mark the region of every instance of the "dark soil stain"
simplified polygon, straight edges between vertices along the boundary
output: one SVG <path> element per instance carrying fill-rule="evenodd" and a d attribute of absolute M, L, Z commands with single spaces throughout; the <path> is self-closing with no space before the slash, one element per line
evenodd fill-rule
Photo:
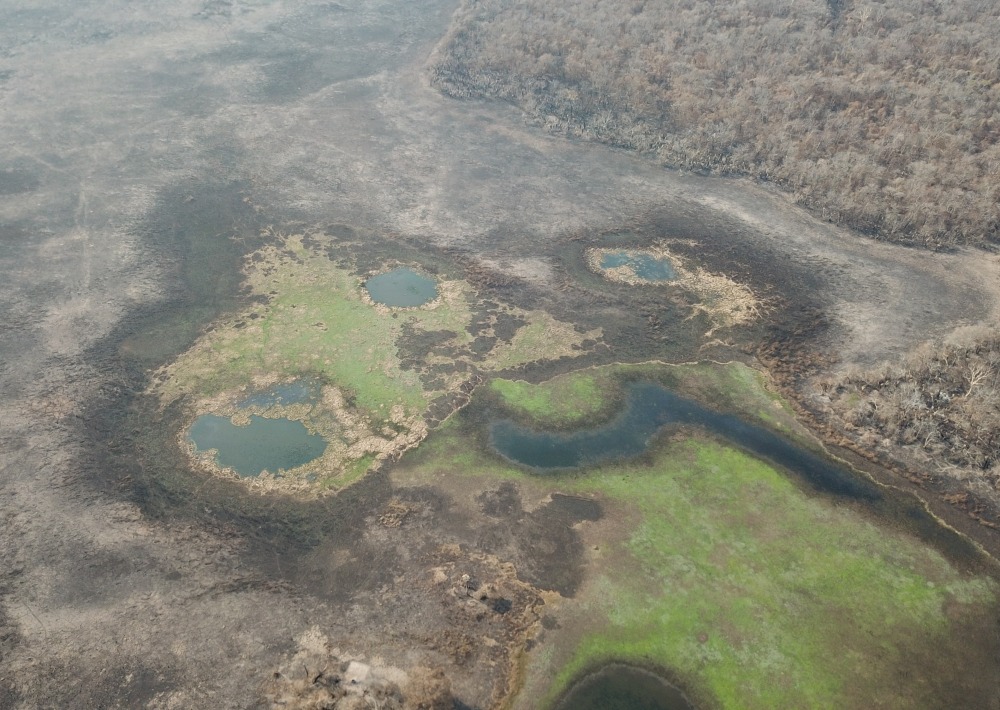
<path fill-rule="evenodd" d="M 571 525 L 579 521 L 597 521 L 603 516 L 600 504 L 594 500 L 577 496 L 554 493 L 551 496 L 551 502 L 548 506 L 553 517 L 562 517 Z"/>
<path fill-rule="evenodd" d="M 500 518 L 516 516 L 521 513 L 521 502 L 517 488 L 513 483 L 505 482 L 496 489 L 484 491 L 477 499 L 484 514 L 496 518 Z"/>
<path fill-rule="evenodd" d="M 573 596 L 582 580 L 583 568 L 583 546 L 573 526 L 577 523 L 586 520 L 592 521 L 600 518 L 601 510 L 598 502 L 578 497 L 553 494 L 551 501 L 529 513 L 523 510 L 519 490 L 513 483 L 505 482 L 497 488 L 484 491 L 478 498 L 482 512 L 493 522 L 484 522 L 476 538 L 476 547 L 483 551 L 516 561 L 519 577 L 539 588 L 557 591 L 565 597 Z"/>
<path fill-rule="evenodd" d="M 30 171 L 18 169 L 0 169 L 0 196 L 20 194 L 35 191 L 41 185 L 41 181 L 39 177 L 36 173 Z"/>

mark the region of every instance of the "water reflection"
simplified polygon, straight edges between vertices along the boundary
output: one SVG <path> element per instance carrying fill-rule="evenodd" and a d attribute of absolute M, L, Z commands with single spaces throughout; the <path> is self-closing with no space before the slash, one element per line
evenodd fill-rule
<path fill-rule="evenodd" d="M 246 426 L 236 426 L 229 417 L 207 414 L 197 417 L 189 431 L 189 437 L 199 452 L 217 450 L 216 460 L 220 466 L 232 469 L 242 477 L 257 477 L 265 470 L 274 473 L 303 465 L 321 456 L 326 448 L 326 441 L 318 434 L 310 434 L 303 423 L 283 418 L 265 418 L 254 415 Z"/>
<path fill-rule="evenodd" d="M 408 268 L 400 268 L 372 277 L 365 283 L 365 287 L 374 302 L 393 307 L 414 307 L 426 304 L 437 297 L 437 289 L 434 280 L 424 276 Z"/>

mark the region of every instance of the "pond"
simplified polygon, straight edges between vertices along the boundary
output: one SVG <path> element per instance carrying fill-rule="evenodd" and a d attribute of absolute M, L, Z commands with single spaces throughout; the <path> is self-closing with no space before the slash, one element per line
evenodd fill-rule
<path fill-rule="evenodd" d="M 306 380 L 296 380 L 288 383 L 276 385 L 268 389 L 250 396 L 240 402 L 238 406 L 243 409 L 253 407 L 268 408 L 276 406 L 286 406 L 314 401 L 318 393 L 319 387 L 317 383 Z"/>
<path fill-rule="evenodd" d="M 497 454 L 537 475 L 553 475 L 615 460 L 641 456 L 647 451 L 655 435 L 665 426 L 696 426 L 722 438 L 731 444 L 785 469 L 818 492 L 861 503 L 878 517 L 893 521 L 935 547 L 954 560 L 973 563 L 980 558 L 977 546 L 955 530 L 941 525 L 917 497 L 887 491 L 869 479 L 834 461 L 809 451 L 765 428 L 747 423 L 736 416 L 715 412 L 694 401 L 682 397 L 655 383 L 635 382 L 628 385 L 622 411 L 612 420 L 601 426 L 569 432 L 533 430 L 506 419 L 494 419 L 489 426 L 489 445 Z"/>
<path fill-rule="evenodd" d="M 666 257 L 657 257 L 648 253 L 633 251 L 611 251 L 602 254 L 599 266 L 603 271 L 625 267 L 637 278 L 649 282 L 674 281 L 678 276 L 671 262 Z"/>
<path fill-rule="evenodd" d="M 189 430 L 189 437 L 199 452 L 217 450 L 216 461 L 220 466 L 233 469 L 240 477 L 257 477 L 265 470 L 276 474 L 281 470 L 289 470 L 305 464 L 321 456 L 326 448 L 326 441 L 318 434 L 310 434 L 302 422 L 281 418 L 268 418 L 252 415 L 247 426 L 236 426 L 229 417 L 206 414 L 197 418 Z"/>
<path fill-rule="evenodd" d="M 392 307 L 414 307 L 423 305 L 435 299 L 438 295 L 435 281 L 406 267 L 400 268 L 372 277 L 365 283 L 365 287 L 374 302 Z"/>
<path fill-rule="evenodd" d="M 565 696 L 556 705 L 554 710 L 693 710 L 693 706 L 679 690 L 655 674 L 640 668 L 623 664 L 610 664 L 595 672 L 587 675 L 569 689 Z"/>
<path fill-rule="evenodd" d="M 495 420 L 490 427 L 490 445 L 503 457 L 541 473 L 575 468 L 641 455 L 646 451 L 654 435 L 663 427 L 671 424 L 699 426 L 730 441 L 736 445 L 797 473 L 822 490 L 849 497 L 879 500 L 882 496 L 875 485 L 761 427 L 746 423 L 736 416 L 717 413 L 693 401 L 679 396 L 660 385 L 646 381 L 628 384 L 623 411 L 603 426 L 570 432 L 550 432 L 533 430 L 506 419 Z"/>

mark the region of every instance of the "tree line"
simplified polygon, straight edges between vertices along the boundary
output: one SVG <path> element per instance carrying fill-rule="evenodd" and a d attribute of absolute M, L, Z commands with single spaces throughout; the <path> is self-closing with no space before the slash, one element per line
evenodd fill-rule
<path fill-rule="evenodd" d="M 521 0 L 468 0 L 457 15 L 431 73 L 440 90 L 457 97 L 490 97 L 512 102 L 549 129 L 647 153 L 669 166 L 700 171 L 748 175 L 780 185 L 798 202 L 826 218 L 888 240 L 937 247 L 965 244 L 991 246 L 1000 241 L 1000 4 L 977 0 Z"/>

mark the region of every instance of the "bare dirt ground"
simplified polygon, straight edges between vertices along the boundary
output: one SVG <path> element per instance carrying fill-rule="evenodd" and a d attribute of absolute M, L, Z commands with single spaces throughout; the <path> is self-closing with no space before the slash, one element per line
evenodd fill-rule
<path fill-rule="evenodd" d="M 758 281 L 784 304 L 806 297 L 830 319 L 817 344 L 838 368 L 895 354 L 957 326 L 998 321 L 1000 266 L 995 255 L 967 252 L 939 255 L 878 244 L 813 219 L 774 193 L 741 181 L 709 180 L 662 171 L 630 155 L 543 135 L 505 106 L 450 101 L 428 89 L 421 70 L 456 5 L 448 0 L 243 3 L 193 0 L 162 4 L 94 0 L 82 3 L 40 2 L 0 10 L 0 477 L 0 707 L 245 707 L 264 702 L 264 683 L 291 658 L 304 634 L 318 625 L 342 653 L 403 667 L 444 667 L 458 698 L 470 707 L 489 707 L 505 690 L 510 654 L 547 590 L 569 594 L 583 570 L 574 518 L 548 515 L 544 524 L 508 490 L 480 491 L 510 504 L 452 516 L 448 492 L 372 477 L 353 495 L 300 511 L 290 502 L 248 501 L 254 515 L 211 506 L 232 491 L 220 487 L 174 510 L 170 498 L 151 505 L 123 460 L 140 467 L 147 452 L 112 450 L 133 443 L 120 411 L 144 385 L 143 372 L 186 346 L 200 324 L 236 301 L 235 252 L 267 225 L 354 225 L 442 249 L 516 279 L 519 297 L 565 313 L 593 303 L 586 285 L 555 291 L 572 279 L 572 237 L 643 224 L 665 236 L 699 239 L 706 262 Z M 282 530 L 288 520 L 329 519 L 344 521 L 307 546 Z M 602 297 L 581 321 L 615 320 L 628 305 L 624 291 Z M 461 595 L 464 574 L 487 584 L 512 607 Z M 771 263 L 768 273 L 749 274 L 754 255 Z M 556 550 L 537 547 L 539 534 L 562 541 Z M 631 313 L 616 326 L 623 332 L 645 318 Z M 661 347 L 641 331 L 644 353 Z"/>

